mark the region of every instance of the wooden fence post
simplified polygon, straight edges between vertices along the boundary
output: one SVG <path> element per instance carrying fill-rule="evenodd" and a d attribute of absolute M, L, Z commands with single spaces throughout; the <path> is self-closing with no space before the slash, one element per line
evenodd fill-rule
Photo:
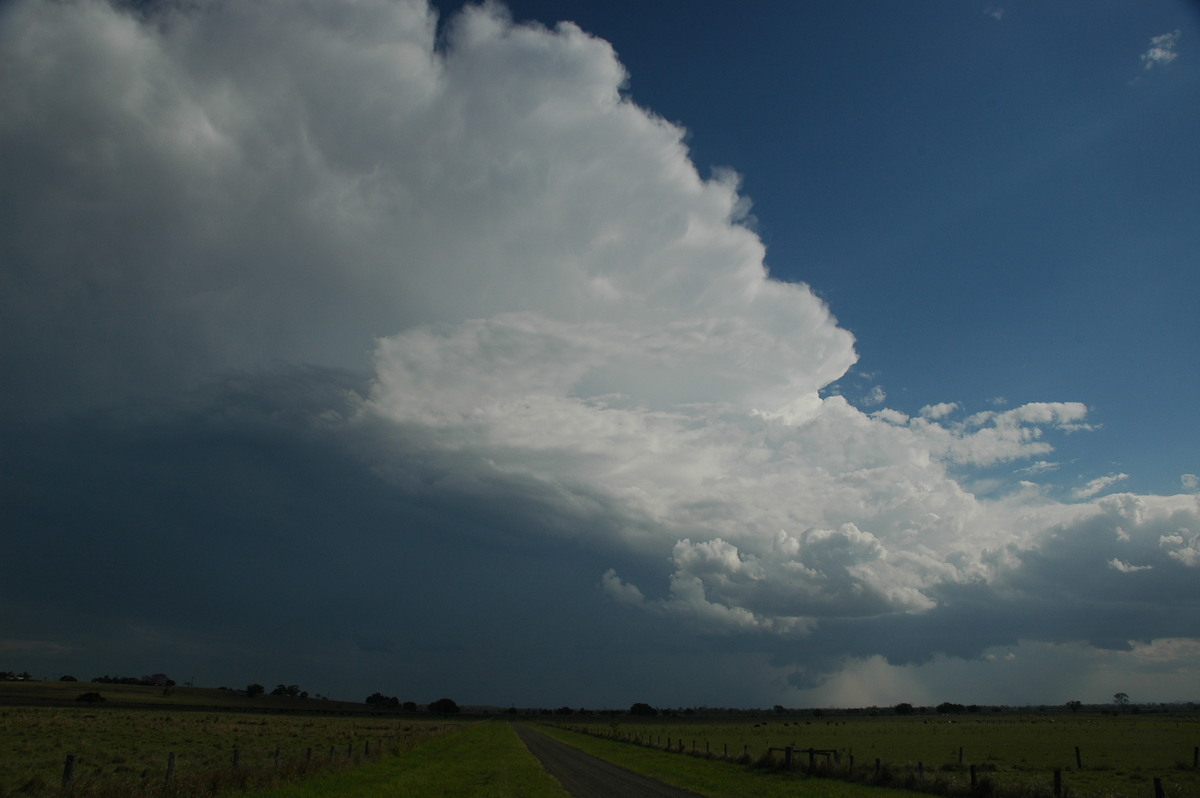
<path fill-rule="evenodd" d="M 924 770 L 922 761 L 918 761 L 918 777 L 922 779 L 924 778 Z"/>
<path fill-rule="evenodd" d="M 240 752 L 239 748 L 234 747 L 232 754 L 232 760 L 231 771 L 236 772 L 239 766 Z"/>
<path fill-rule="evenodd" d="M 1081 753 L 1080 747 L 1076 745 L 1075 749 L 1075 757 L 1077 768 L 1078 769 L 1082 770 Z"/>
<path fill-rule="evenodd" d="M 1160 777 L 1155 777 L 1153 780 L 1154 786 L 1155 798 L 1165 798 L 1164 788 Z"/>
<path fill-rule="evenodd" d="M 972 789 L 976 789 L 978 785 L 977 780 L 976 767 L 973 763 L 970 766 L 970 781 Z"/>
<path fill-rule="evenodd" d="M 312 757 L 312 748 L 308 746 L 306 753 L 306 765 L 311 765 Z"/>
<path fill-rule="evenodd" d="M 961 765 L 963 762 L 963 749 L 960 745 L 958 752 L 958 763 Z"/>
<path fill-rule="evenodd" d="M 1062 794 L 1062 770 L 1057 768 L 1054 771 L 1053 794 L 1056 798 L 1060 798 Z"/>
<path fill-rule="evenodd" d="M 171 752 L 168 756 L 165 783 L 169 785 L 173 779 L 176 768 L 176 760 L 177 758 L 175 753 Z"/>
<path fill-rule="evenodd" d="M 62 778 L 62 789 L 65 793 L 70 790 L 72 783 L 74 770 L 77 759 L 76 755 L 72 754 L 68 754 L 65 760 Z"/>
<path fill-rule="evenodd" d="M 875 773 L 878 777 L 881 769 L 881 761 L 878 757 L 875 760 Z"/>
<path fill-rule="evenodd" d="M 281 752 L 279 747 L 277 746 L 274 752 L 274 764 L 275 768 L 278 768 L 280 764 Z"/>
<path fill-rule="evenodd" d="M 1193 754 L 1193 769 L 1197 769 L 1200 768 L 1200 746 L 1196 746 L 1198 747 L 1194 747 Z"/>

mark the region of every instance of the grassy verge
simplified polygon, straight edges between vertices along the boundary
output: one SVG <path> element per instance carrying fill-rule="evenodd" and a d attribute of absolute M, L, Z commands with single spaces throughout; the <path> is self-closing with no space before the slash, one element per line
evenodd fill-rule
<path fill-rule="evenodd" d="M 798 795 L 814 798 L 929 798 L 921 794 L 904 790 L 874 787 L 748 768 L 742 765 L 663 751 L 590 736 L 540 724 L 538 730 L 593 755 L 628 769 L 712 798 L 738 798 L 749 795 L 765 798 L 794 798 Z"/>
<path fill-rule="evenodd" d="M 335 798 L 342 795 L 369 798 L 403 795 L 418 795 L 424 798 L 487 796 L 494 798 L 570 798 L 557 781 L 546 772 L 520 741 L 507 722 L 493 721 L 474 724 L 459 731 L 424 743 L 398 755 L 345 772 L 318 777 L 268 791 L 232 793 L 240 798 Z"/>

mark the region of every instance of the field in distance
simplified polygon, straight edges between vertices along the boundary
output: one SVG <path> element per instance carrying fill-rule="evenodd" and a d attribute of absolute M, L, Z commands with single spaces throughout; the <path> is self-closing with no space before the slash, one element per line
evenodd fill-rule
<path fill-rule="evenodd" d="M 106 707 L 204 708 L 234 710 L 330 712 L 370 712 L 375 710 L 364 703 L 284 696 L 262 695 L 251 698 L 242 690 L 177 686 L 167 687 L 73 681 L 0 681 L 0 706 L 79 706 L 79 697 L 89 693 L 98 693 L 104 700 L 102 704 Z"/>
<path fill-rule="evenodd" d="M 21 681 L 0 683 L 0 798 L 58 795 L 68 755 L 74 756 L 72 796 L 188 795 L 275 784 L 360 764 L 403 751 L 462 725 L 435 716 L 394 713 L 372 714 L 368 705 L 319 699 L 264 695 L 250 698 L 240 691 L 179 687 L 170 688 L 98 683 Z M 77 696 L 96 691 L 106 698 L 102 703 L 78 702 Z M 172 790 L 163 790 L 173 760 Z"/>
<path fill-rule="evenodd" d="M 991 715 L 814 718 L 794 716 L 723 719 L 719 717 L 593 719 L 555 725 L 613 738 L 684 750 L 702 755 L 757 758 L 772 747 L 837 751 L 828 758 L 845 769 L 853 756 L 854 767 L 868 777 L 878 761 L 899 784 L 919 771 L 928 780 L 967 782 L 973 764 L 978 778 L 999 786 L 1045 788 L 1048 794 L 1056 768 L 1061 771 L 1062 783 L 1072 796 L 1154 796 L 1153 779 L 1160 778 L 1167 796 L 1199 796 L 1200 712 L 1125 715 L 1012 713 Z M 808 764 L 808 754 L 796 753 L 795 768 L 803 770 Z"/>

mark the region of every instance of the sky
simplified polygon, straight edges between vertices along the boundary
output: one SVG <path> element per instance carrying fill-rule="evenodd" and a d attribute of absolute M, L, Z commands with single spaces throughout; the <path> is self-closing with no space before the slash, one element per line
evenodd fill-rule
<path fill-rule="evenodd" d="M 522 706 L 820 707 L 952 702 L 1013 705 L 1200 699 L 1200 426 L 1196 418 L 1200 227 L 1200 4 L 1178 0 L 1111 2 L 606 3 L 377 0 L 150 3 L 8 1 L 0 19 L 0 668 L 49 677 L 163 673 L 204 686 L 291 683 L 321 695 Z"/>

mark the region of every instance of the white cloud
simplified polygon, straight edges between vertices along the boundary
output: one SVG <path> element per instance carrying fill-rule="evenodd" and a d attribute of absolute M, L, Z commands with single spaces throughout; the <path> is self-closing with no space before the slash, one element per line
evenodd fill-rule
<path fill-rule="evenodd" d="M 1103 476 L 1096 478 L 1088 482 L 1084 487 L 1077 489 L 1073 492 L 1073 496 L 1077 499 L 1088 499 L 1092 498 L 1106 490 L 1112 485 L 1128 478 L 1129 474 L 1120 473 Z"/>
<path fill-rule="evenodd" d="M 1150 69 L 1156 66 L 1164 66 L 1174 61 L 1178 54 L 1176 50 L 1182 32 L 1178 29 L 1171 32 L 1151 37 L 1151 47 L 1139 57 L 1144 63 L 1144 69 Z"/>
<path fill-rule="evenodd" d="M 1059 463 L 1052 462 L 1043 460 L 1039 460 L 1023 468 L 1017 469 L 1016 473 L 1028 476 L 1032 476 L 1056 470 L 1060 467 Z"/>
<path fill-rule="evenodd" d="M 983 13 L 988 16 L 997 21 L 1002 21 L 1006 13 L 1005 8 L 994 6 L 989 6 L 984 9 Z"/>
<path fill-rule="evenodd" d="M 1193 474 L 1184 474 L 1180 476 L 1181 488 L 1186 492 L 1192 493 L 1200 491 L 1200 476 Z"/>
<path fill-rule="evenodd" d="M 924 406 L 919 410 L 922 417 L 934 420 L 943 418 L 958 410 L 959 406 L 957 403 L 947 402 Z"/>
<path fill-rule="evenodd" d="M 883 387 L 876 384 L 863 399 L 862 403 L 867 406 L 876 406 L 881 404 L 886 401 L 887 395 Z"/>
<path fill-rule="evenodd" d="M 1142 571 L 1152 570 L 1153 566 L 1148 565 L 1138 566 L 1132 565 L 1116 558 L 1109 560 L 1109 567 L 1123 573 L 1132 573 Z"/>

